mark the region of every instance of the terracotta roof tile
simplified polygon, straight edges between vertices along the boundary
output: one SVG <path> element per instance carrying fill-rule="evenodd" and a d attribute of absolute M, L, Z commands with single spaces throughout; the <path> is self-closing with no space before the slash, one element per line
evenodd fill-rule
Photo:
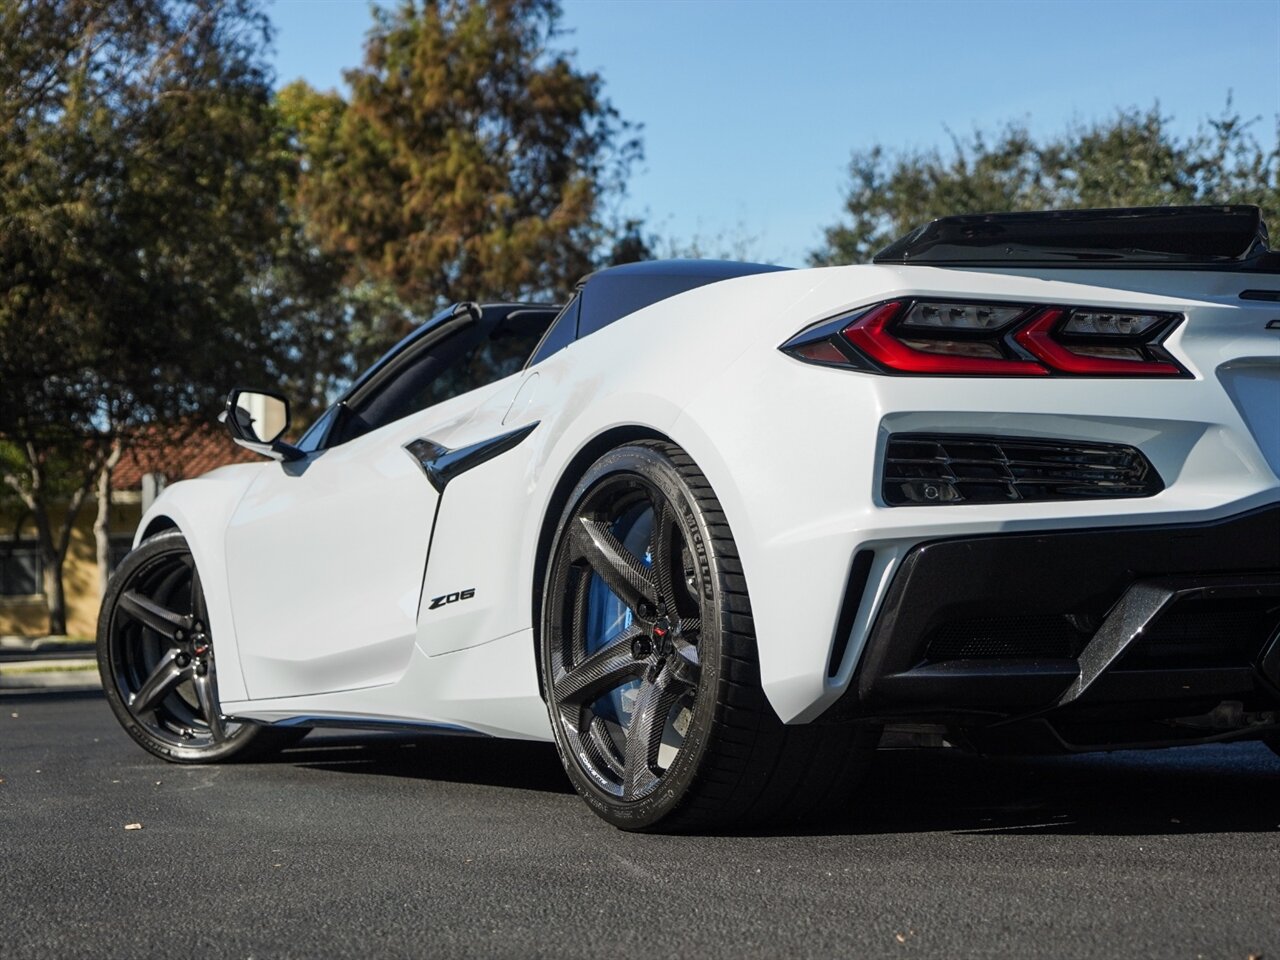
<path fill-rule="evenodd" d="M 144 434 L 123 456 L 113 472 L 112 485 L 117 491 L 139 487 L 143 474 L 155 472 L 163 474 L 169 482 L 198 476 L 220 466 L 235 463 L 260 461 L 260 457 L 233 443 L 222 427 L 214 423 L 195 426 L 156 427 Z"/>

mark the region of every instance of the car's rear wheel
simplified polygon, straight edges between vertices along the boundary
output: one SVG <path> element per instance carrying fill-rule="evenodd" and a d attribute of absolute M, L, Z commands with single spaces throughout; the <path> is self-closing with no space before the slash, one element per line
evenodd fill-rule
<path fill-rule="evenodd" d="M 249 723 L 238 723 L 223 718 L 217 693 L 214 647 L 203 590 L 188 543 L 178 531 L 169 531 L 148 540 L 126 556 L 107 588 L 99 618 L 97 656 L 106 699 L 123 727 L 143 748 L 167 760 L 185 763 L 212 762 L 247 757 L 296 743 L 307 731 L 296 729 L 272 729 Z"/>
<path fill-rule="evenodd" d="M 709 483 L 682 449 L 667 443 L 647 442 L 618 447 L 595 463 L 578 484 L 560 521 L 549 562 L 539 643 L 544 690 L 560 756 L 578 792 L 605 820 L 625 829 L 683 830 L 733 827 L 760 822 L 814 818 L 848 810 L 854 787 L 876 741 L 876 731 L 842 726 L 785 726 L 762 694 L 749 600 L 733 536 Z"/>

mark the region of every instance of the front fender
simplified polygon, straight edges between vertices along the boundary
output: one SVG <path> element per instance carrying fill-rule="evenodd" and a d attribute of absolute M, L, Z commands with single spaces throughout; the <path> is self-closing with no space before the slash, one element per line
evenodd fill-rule
<path fill-rule="evenodd" d="M 210 626 L 215 645 L 219 696 L 223 702 L 247 699 L 227 582 L 225 551 L 225 532 L 232 514 L 256 478 L 271 464 L 236 464 L 218 469 L 194 479 L 181 481 L 166 488 L 144 515 L 135 534 L 135 547 L 148 535 L 158 530 L 176 527 L 185 537 L 191 550 L 205 595 Z"/>

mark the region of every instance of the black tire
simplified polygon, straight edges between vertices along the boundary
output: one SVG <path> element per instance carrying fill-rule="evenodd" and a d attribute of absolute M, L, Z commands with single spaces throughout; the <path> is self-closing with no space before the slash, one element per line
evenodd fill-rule
<path fill-rule="evenodd" d="M 259 725 L 223 720 L 217 695 L 213 643 L 208 627 L 203 592 L 188 544 L 180 532 L 172 529 L 147 540 L 124 558 L 108 585 L 98 620 L 97 657 L 105 696 L 121 725 L 143 748 L 167 761 L 190 764 L 249 759 L 297 743 L 308 731 L 304 728 L 273 729 Z"/>
<path fill-rule="evenodd" d="M 732 533 L 710 485 L 689 456 L 672 444 L 654 441 L 620 446 L 599 459 L 579 481 L 559 522 L 548 563 L 539 644 L 543 688 L 560 757 L 579 795 L 605 820 L 625 830 L 695 831 L 797 821 L 809 823 L 849 813 L 855 789 L 878 740 L 878 730 L 849 726 L 783 725 L 762 692 L 749 598 Z M 613 634 L 593 629 L 612 615 Z"/>

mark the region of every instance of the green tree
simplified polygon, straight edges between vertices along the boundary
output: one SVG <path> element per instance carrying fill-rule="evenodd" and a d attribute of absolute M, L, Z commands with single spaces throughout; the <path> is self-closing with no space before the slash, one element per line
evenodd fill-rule
<path fill-rule="evenodd" d="M 918 225 L 940 216 L 985 212 L 1128 206 L 1229 203 L 1257 203 L 1274 228 L 1280 225 L 1280 128 L 1272 138 L 1258 134 L 1259 122 L 1245 122 L 1228 104 L 1223 116 L 1206 121 L 1193 136 L 1179 137 L 1159 109 L 1119 111 L 1109 122 L 1074 126 L 1058 135 L 1036 140 L 1024 124 L 1010 123 L 991 138 L 979 132 L 966 139 L 954 138 L 951 150 L 893 151 L 879 145 L 855 152 L 849 166 L 850 178 L 842 221 L 825 230 L 825 244 L 809 257 L 815 265 L 865 262 L 880 249 Z"/>
<path fill-rule="evenodd" d="M 61 573 L 73 523 L 102 471 L 150 422 L 177 422 L 211 413 L 225 384 L 254 373 L 271 339 L 255 278 L 267 274 L 269 255 L 289 227 L 282 198 L 296 165 L 275 113 L 264 56 L 268 22 L 251 0 L 18 0 L 0 6 L 0 478 L 33 516 L 43 556 L 52 632 L 66 630 Z"/>
<path fill-rule="evenodd" d="M 454 300 L 542 295 L 564 291 L 590 267 L 611 238 L 604 222 L 609 199 L 620 194 L 628 166 L 639 154 L 639 143 L 602 94 L 601 77 L 575 69 L 568 53 L 553 48 L 559 11 L 554 0 L 406 0 L 393 10 L 378 8 L 366 43 L 364 65 L 347 73 L 350 100 L 296 83 L 281 91 L 279 103 L 304 153 L 297 201 L 312 237 L 329 254 L 347 258 L 350 281 L 391 290 L 410 311 L 420 314 Z M 379 344 L 402 331 L 403 318 L 393 310 L 380 316 L 389 329 L 371 332 Z"/>

